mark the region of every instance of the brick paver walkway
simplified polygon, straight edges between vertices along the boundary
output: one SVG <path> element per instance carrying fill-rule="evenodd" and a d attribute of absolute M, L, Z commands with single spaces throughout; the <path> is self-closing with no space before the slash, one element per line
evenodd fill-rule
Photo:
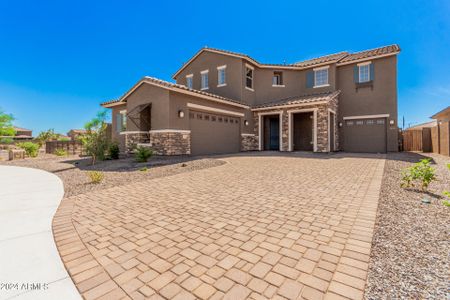
<path fill-rule="evenodd" d="M 363 158 L 341 155 L 329 156 L 257 156 L 243 155 L 224 159 L 229 162 L 222 166 L 128 185 L 65 199 L 54 221 L 55 238 L 62 258 L 80 292 L 87 299 L 196 299 L 358 299 L 362 299 L 366 280 L 371 243 L 384 164 L 384 159 L 374 156 Z"/>

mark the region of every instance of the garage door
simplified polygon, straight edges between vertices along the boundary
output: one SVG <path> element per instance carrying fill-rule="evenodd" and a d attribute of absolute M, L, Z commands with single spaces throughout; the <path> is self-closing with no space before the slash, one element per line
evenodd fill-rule
<path fill-rule="evenodd" d="M 191 140 L 191 154 L 195 155 L 206 154 L 235 153 L 240 151 L 240 118 L 197 111 L 191 111 L 189 114 L 190 118 Z"/>
<path fill-rule="evenodd" d="M 376 119 L 368 119 L 346 120 L 344 122 L 344 151 L 351 152 L 376 153 L 382 153 L 386 152 L 386 118 L 378 118 Z"/>

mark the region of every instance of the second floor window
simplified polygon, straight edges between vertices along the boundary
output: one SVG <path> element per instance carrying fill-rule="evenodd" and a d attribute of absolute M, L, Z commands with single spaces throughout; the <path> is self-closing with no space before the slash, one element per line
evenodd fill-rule
<path fill-rule="evenodd" d="M 370 63 L 366 63 L 358 66 L 359 70 L 359 83 L 362 83 L 371 81 L 372 79 L 370 75 L 371 75 L 370 69 L 371 65 Z"/>
<path fill-rule="evenodd" d="M 217 68 L 218 72 L 218 86 L 225 86 L 226 84 L 226 66 L 221 66 Z"/>
<path fill-rule="evenodd" d="M 328 67 L 324 68 L 314 69 L 314 87 L 317 87 L 324 86 L 328 85 Z"/>
<path fill-rule="evenodd" d="M 253 75 L 254 69 L 249 66 L 246 66 L 246 87 L 250 89 L 253 89 Z"/>
<path fill-rule="evenodd" d="M 187 75 L 186 78 L 186 85 L 189 89 L 193 89 L 193 74 L 189 74 L 191 75 Z"/>
<path fill-rule="evenodd" d="M 207 70 L 201 72 L 201 88 L 202 90 L 210 88 L 209 87 L 208 83 L 209 79 L 209 74 L 208 76 L 209 71 Z"/>
<path fill-rule="evenodd" d="M 272 84 L 274 86 L 282 86 L 283 84 L 283 76 L 282 72 L 276 71 L 275 71 L 273 75 Z"/>

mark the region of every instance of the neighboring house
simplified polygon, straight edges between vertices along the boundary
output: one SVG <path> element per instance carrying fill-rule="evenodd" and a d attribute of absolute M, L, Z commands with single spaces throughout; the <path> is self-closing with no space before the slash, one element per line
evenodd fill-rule
<path fill-rule="evenodd" d="M 33 138 L 32 134 L 32 130 L 27 129 L 18 127 L 14 127 L 14 129 L 16 133 L 14 137 L 13 136 L 13 140 L 32 140 Z"/>
<path fill-rule="evenodd" d="M 67 134 L 68 138 L 69 136 L 71 140 L 76 140 L 77 137 L 86 133 L 86 130 L 82 129 L 71 129 Z"/>
<path fill-rule="evenodd" d="M 440 154 L 450 156 L 450 105 L 448 107 L 433 115 L 431 118 L 436 119 L 437 125 L 432 131 L 432 136 L 433 152 L 440 153 Z"/>
<path fill-rule="evenodd" d="M 117 100 L 102 103 L 103 107 L 112 108 L 113 139 L 120 140 L 122 149 L 130 150 L 135 144 L 145 144 L 150 146 L 159 154 L 167 155 L 225 153 L 253 150 L 303 151 L 326 152 L 341 150 L 351 152 L 375 152 L 398 151 L 397 102 L 397 55 L 400 51 L 398 44 L 355 53 L 342 52 L 291 64 L 263 64 L 244 54 L 208 48 L 201 49 L 173 75 L 176 84 L 146 76 L 138 82 L 125 94 Z"/>
<path fill-rule="evenodd" d="M 419 124 L 406 128 L 404 131 L 418 130 L 422 130 L 424 128 L 430 128 L 435 127 L 437 123 L 436 120 L 433 120 L 431 121 Z"/>

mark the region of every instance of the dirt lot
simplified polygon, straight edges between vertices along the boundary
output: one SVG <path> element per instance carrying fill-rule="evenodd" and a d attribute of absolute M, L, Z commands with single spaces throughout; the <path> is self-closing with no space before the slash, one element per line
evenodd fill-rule
<path fill-rule="evenodd" d="M 368 279 L 365 296 L 366 299 L 446 299 L 449 289 L 448 272 L 450 268 L 449 260 L 450 238 L 450 207 L 443 206 L 442 202 L 445 198 L 441 195 L 443 190 L 450 190 L 450 171 L 446 166 L 450 161 L 449 157 L 433 154 L 399 153 L 397 154 L 388 154 L 378 209 L 376 228 L 372 244 L 371 258 Z M 405 189 L 400 187 L 401 179 L 401 170 L 426 157 L 431 157 L 439 179 L 430 185 L 428 194 L 422 193 L 415 189 Z M 431 204 L 421 203 L 424 197 L 431 199 Z"/>
<path fill-rule="evenodd" d="M 147 163 L 137 163 L 132 157 L 100 162 L 92 166 L 89 158 L 76 156 L 60 157 L 48 154 L 41 154 L 39 157 L 13 161 L 0 161 L 0 165 L 11 165 L 42 169 L 53 173 L 60 177 L 64 183 L 65 193 L 66 197 L 88 192 L 145 180 L 155 178 L 206 168 L 212 167 L 224 164 L 224 162 L 216 159 L 207 158 L 177 157 L 151 157 Z M 101 183 L 97 184 L 90 183 L 88 175 L 88 171 L 103 171 L 105 178 Z"/>

